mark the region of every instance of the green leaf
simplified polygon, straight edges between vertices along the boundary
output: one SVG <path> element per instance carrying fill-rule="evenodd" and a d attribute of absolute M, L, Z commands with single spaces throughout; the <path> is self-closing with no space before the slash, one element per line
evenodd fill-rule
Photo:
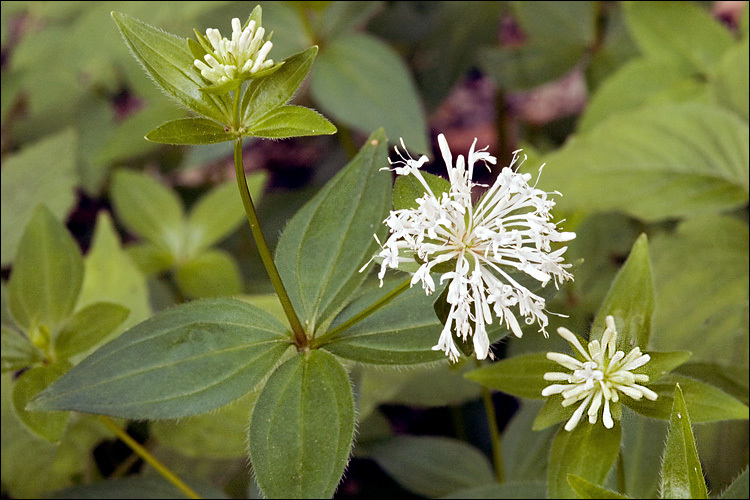
<path fill-rule="evenodd" d="M 622 426 L 622 445 L 621 454 L 622 466 L 626 472 L 624 484 L 619 489 L 633 498 L 658 498 L 659 477 L 663 452 L 661 443 L 665 443 L 668 430 L 668 423 L 664 421 L 658 421 L 644 417 L 625 407 L 623 411 Z"/>
<path fill-rule="evenodd" d="M 274 109 L 287 103 L 292 97 L 302 83 L 312 66 L 318 51 L 318 46 L 313 46 L 284 60 L 283 66 L 277 71 L 269 76 L 251 81 L 243 96 L 241 105 L 242 125 L 247 128 L 253 127 L 256 122 Z"/>
<path fill-rule="evenodd" d="M 393 200 L 394 210 L 410 209 L 414 209 L 418 207 L 416 199 L 424 196 L 428 192 L 425 188 L 419 181 L 415 175 L 400 175 L 396 177 L 393 192 Z M 447 180 L 441 177 L 425 172 L 420 172 L 427 185 L 435 196 L 439 198 L 441 194 L 449 191 L 451 186 Z"/>
<path fill-rule="evenodd" d="M 70 414 L 66 412 L 49 412 L 27 411 L 26 406 L 29 401 L 65 373 L 71 367 L 66 363 L 56 363 L 54 364 L 34 367 L 24 372 L 17 380 L 13 389 L 13 400 L 14 408 L 19 419 L 32 433 L 50 442 L 59 442 L 63 436 Z"/>
<path fill-rule="evenodd" d="M 150 141 L 164 144 L 187 145 L 195 145 L 212 144 L 229 141 L 233 141 L 236 138 L 226 130 L 224 126 L 215 121 L 204 118 L 196 117 L 192 117 L 169 121 L 159 126 L 146 134 L 145 138 Z"/>
<path fill-rule="evenodd" d="M 346 301 L 366 278 L 366 273 L 358 272 L 375 251 L 378 245 L 373 236 L 376 232 L 383 236 L 385 227 L 382 223 L 390 207 L 390 176 L 378 169 L 386 163 L 387 139 L 380 129 L 370 136 L 360 152 L 332 180 L 289 221 L 277 245 L 275 261 L 297 312 L 301 315 L 307 332 L 315 332 L 321 322 L 343 307 Z"/>
<path fill-rule="evenodd" d="M 149 428 L 150 434 L 160 443 L 188 457 L 199 457 L 215 459 L 225 459 L 246 457 L 247 449 L 247 432 L 249 417 L 259 394 L 254 391 L 227 405 L 207 414 L 193 416 L 177 420 L 162 420 L 150 423 Z"/>
<path fill-rule="evenodd" d="M 664 454 L 660 486 L 661 493 L 663 498 L 708 498 L 708 493 L 696 447 L 689 415 L 679 383 L 675 387 L 673 406 L 670 419 L 670 428 Z"/>
<path fill-rule="evenodd" d="M 44 203 L 58 220 L 64 220 L 76 200 L 75 187 L 77 182 L 76 165 L 76 136 L 73 130 L 69 129 L 40 141 L 17 153 L 4 156 L 0 179 L 1 204 L 0 217 L 0 226 L 2 230 L 2 237 L 0 245 L 0 261 L 3 267 L 11 263 L 15 257 L 22 235 L 38 204 Z"/>
<path fill-rule="evenodd" d="M 174 418 L 202 413 L 222 406 L 250 391 L 267 376 L 289 347 L 284 327 L 267 313 L 248 304 L 228 299 L 205 299 L 169 309 L 136 326 L 97 350 L 34 400 L 31 407 L 42 410 L 63 409 L 140 419 Z"/>
<path fill-rule="evenodd" d="M 596 484 L 602 484 L 607 476 L 619 453 L 621 434 L 621 425 L 616 421 L 613 429 L 606 429 L 599 421 L 595 424 L 590 424 L 584 420 L 568 433 L 561 425 L 552 445 L 548 473 L 548 498 L 576 498 L 575 492 L 568 483 L 567 476 L 573 474 Z"/>
<path fill-rule="evenodd" d="M 119 326 L 123 323 L 129 314 L 129 310 L 121 305 L 107 302 L 99 302 L 90 305 L 77 312 L 63 325 L 54 342 L 54 349 L 57 356 L 62 359 L 66 359 L 76 354 L 85 352 L 104 340 Z"/>
<path fill-rule="evenodd" d="M 644 351 L 644 354 L 648 354 L 651 359 L 643 366 L 635 370 L 634 373 L 644 374 L 649 376 L 649 383 L 657 380 L 666 375 L 684 363 L 693 355 L 687 351 L 664 352 L 648 351 Z"/>
<path fill-rule="evenodd" d="M 739 365 L 748 363 L 748 275 L 750 271 L 748 260 L 748 244 L 750 240 L 747 222 L 731 217 L 708 216 L 688 220 L 679 224 L 674 232 L 653 239 L 651 252 L 657 299 L 652 325 L 652 348 L 660 351 L 689 350 L 694 353 L 694 360 L 713 362 L 717 360 Z"/>
<path fill-rule="evenodd" d="M 538 432 L 532 429 L 534 417 L 542 406 L 541 401 L 519 400 L 519 408 L 503 431 L 501 444 L 506 477 L 513 477 L 514 481 L 523 480 L 536 480 L 541 477 L 546 477 L 546 473 L 550 448 L 556 429 L 550 428 Z M 546 483 L 542 495 L 545 496 L 546 488 Z"/>
<path fill-rule="evenodd" d="M 511 7 L 527 38 L 522 46 L 514 47 L 496 47 L 480 51 L 480 63 L 489 76 L 505 89 L 526 89 L 556 79 L 571 70 L 584 54 L 594 39 L 594 10 L 592 2 L 577 2 L 565 5 L 553 2 L 511 2 Z"/>
<path fill-rule="evenodd" d="M 194 59 L 185 40 L 165 32 L 120 12 L 112 12 L 112 16 L 132 53 L 155 82 L 159 86 L 168 94 L 187 107 L 207 117 L 220 122 L 227 122 L 230 115 L 220 99 L 200 90 L 206 85 L 199 72 L 193 65 Z"/>
<path fill-rule="evenodd" d="M 235 260 L 228 252 L 218 249 L 208 250 L 185 262 L 180 263 L 175 272 L 176 281 L 182 292 L 190 298 L 206 298 L 235 295 L 241 293 L 242 289 L 240 270 Z"/>
<path fill-rule="evenodd" d="M 547 359 L 545 353 L 530 353 L 501 360 L 467 373 L 465 377 L 486 386 L 515 396 L 533 399 L 543 399 L 542 390 L 551 383 L 543 379 L 544 373 L 559 371 L 560 367 L 556 362 Z"/>
<path fill-rule="evenodd" d="M 695 71 L 706 73 L 730 46 L 732 42 L 731 34 L 705 10 L 697 5 L 684 2 L 632 2 L 624 5 L 628 27 L 632 35 L 642 52 L 648 57 L 656 59 L 676 60 Z"/>
<path fill-rule="evenodd" d="M 371 456 L 378 464 L 383 469 L 404 488 L 413 493 L 427 497 L 441 497 L 480 484 L 495 482 L 495 477 L 492 466 L 486 456 L 476 448 L 462 441 L 445 437 L 411 436 L 404 435 L 391 438 L 380 444 L 373 446 Z"/>
<path fill-rule="evenodd" d="M 686 100 L 695 96 L 689 92 L 684 96 L 684 90 L 693 81 L 696 88 L 700 88 L 699 81 L 692 71 L 676 61 L 638 58 L 623 65 L 612 75 L 603 82 L 593 95 L 578 123 L 578 131 L 582 133 L 590 131 L 607 118 L 617 113 L 631 111 L 638 108 Z"/>
<path fill-rule="evenodd" d="M 634 244 L 628 258 L 616 276 L 604 300 L 597 313 L 592 326 L 590 340 L 600 340 L 606 328 L 605 316 L 612 315 L 615 320 L 617 334 L 616 345 L 617 349 L 628 353 L 635 345 L 645 350 L 649 344 L 651 329 L 651 319 L 654 307 L 654 287 L 648 248 L 648 241 L 646 235 L 642 234 Z"/>
<path fill-rule="evenodd" d="M 431 308 L 432 297 L 426 295 L 418 285 L 402 293 L 385 306 L 343 332 L 337 337 L 325 344 L 325 349 L 343 358 L 366 363 L 404 365 L 430 362 L 445 359 L 445 353 L 431 349 L 437 343 L 442 327 Z M 365 308 L 387 293 L 388 289 L 375 289 L 369 291 L 356 300 L 336 318 L 330 328 L 335 327 Z"/>
<path fill-rule="evenodd" d="M 50 497 L 56 499 L 96 499 L 100 500 L 111 499 L 130 499 L 135 500 L 144 498 L 159 499 L 179 499 L 184 498 L 184 494 L 171 483 L 160 476 L 135 476 L 115 479 L 109 479 L 81 485 L 73 486 L 53 492 Z M 202 498 L 215 498 L 220 499 L 229 498 L 222 490 L 215 486 L 194 481 L 185 481 Z"/>
<path fill-rule="evenodd" d="M 128 308 L 130 312 L 127 318 L 117 329 L 118 333 L 152 316 L 149 303 L 149 292 L 145 277 L 122 248 L 111 217 L 105 212 L 99 213 L 91 245 L 85 259 L 85 275 L 77 306 L 80 309 L 91 304 L 103 301 L 119 304 Z"/>
<path fill-rule="evenodd" d="M 78 298 L 83 277 L 83 260 L 77 244 L 67 230 L 43 204 L 35 210 L 21 240 L 8 287 L 10 310 L 16 323 L 28 331 L 36 328 L 42 325 L 51 330 L 71 314 Z"/>
<path fill-rule="evenodd" d="M 1 335 L 2 346 L 0 350 L 1 358 L 2 373 L 19 370 L 32 365 L 40 361 L 44 354 L 32 344 L 29 338 L 12 328 L 2 325 Z"/>
<path fill-rule="evenodd" d="M 182 204 L 176 193 L 162 185 L 148 175 L 120 169 L 113 177 L 111 192 L 112 201 L 116 212 L 120 220 L 125 224 L 128 229 L 162 248 L 169 250 L 175 256 L 180 255 L 184 244 L 184 217 Z"/>
<path fill-rule="evenodd" d="M 654 221 L 666 218 L 703 215 L 744 206 L 748 200 L 748 125 L 734 114 L 716 107 L 693 103 L 649 107 L 613 116 L 592 130 L 568 142 L 566 146 L 545 158 L 547 168 L 539 183 L 541 189 L 556 190 L 565 195 L 556 201 L 560 210 L 604 211 L 619 210 L 646 221 Z"/>
<path fill-rule="evenodd" d="M 248 130 L 249 135 L 271 139 L 283 139 L 293 137 L 336 134 L 337 128 L 324 117 L 312 109 L 299 106 L 285 105 L 274 109 L 256 121 Z"/>
<path fill-rule="evenodd" d="M 535 418 L 532 425 L 533 430 L 538 431 L 546 429 L 556 423 L 569 420 L 576 408 L 574 406 L 562 407 L 563 398 L 560 394 L 548 396 L 543 406 Z"/>
<path fill-rule="evenodd" d="M 567 479 L 570 486 L 581 499 L 626 499 L 628 497 L 600 486 L 585 479 L 573 474 L 568 474 Z"/>
<path fill-rule="evenodd" d="M 676 369 L 677 373 L 702 381 L 719 388 L 747 405 L 749 397 L 748 393 L 749 387 L 749 370 L 747 365 L 729 365 L 725 363 L 691 362 L 680 366 Z"/>
<path fill-rule="evenodd" d="M 740 476 L 723 492 L 719 498 L 724 499 L 743 499 L 748 497 L 749 487 L 749 477 L 747 466 Z"/>
<path fill-rule="evenodd" d="M 222 240 L 237 229 L 245 219 L 245 213 L 236 182 L 232 180 L 215 187 L 195 203 L 190 212 L 187 225 L 188 237 L 185 254 L 191 256 L 204 249 Z M 265 187 L 267 176 L 264 172 L 256 172 L 246 177 L 248 187 L 252 200 L 257 204 Z"/>
<path fill-rule="evenodd" d="M 260 394 L 252 414 L 249 435 L 249 450 L 255 478 L 264 496 L 271 498 L 330 498 L 336 489 L 348 460 L 354 432 L 355 414 L 353 394 L 346 370 L 336 358 L 320 349 L 297 354 L 274 371 Z"/>
<path fill-rule="evenodd" d="M 750 117 L 750 101 L 747 90 L 750 85 L 749 68 L 750 46 L 747 38 L 727 51 L 717 65 L 714 73 L 709 81 L 709 87 L 715 102 L 736 113 L 747 122 Z"/>
<path fill-rule="evenodd" d="M 128 246 L 125 250 L 128 258 L 136 265 L 138 270 L 146 275 L 158 275 L 170 269 L 176 262 L 176 256 L 169 251 L 147 241 L 135 243 Z"/>
<path fill-rule="evenodd" d="M 624 404 L 635 411 L 648 417 L 666 420 L 670 419 L 674 398 L 674 387 L 676 383 L 680 385 L 694 423 L 714 422 L 724 420 L 743 420 L 748 419 L 748 407 L 736 399 L 714 386 L 677 374 L 670 374 L 653 383 L 649 382 L 647 386 L 658 394 L 658 399 L 654 401 L 642 400 L 636 401 L 626 397 L 621 399 Z"/>
<path fill-rule="evenodd" d="M 412 153 L 426 154 L 430 150 L 427 135 L 426 119 L 414 81 L 402 59 L 390 47 L 374 37 L 362 34 L 338 37 L 327 44 L 321 52 L 311 82 L 311 94 L 323 111 L 338 121 L 368 134 L 382 126 L 390 137 L 403 139 Z"/>
<path fill-rule="evenodd" d="M 493 483 L 455 491 L 452 494 L 441 497 L 447 499 L 513 499 L 526 498 L 531 499 L 540 498 L 545 498 L 546 490 L 546 484 L 542 481 L 509 481 L 501 484 Z"/>

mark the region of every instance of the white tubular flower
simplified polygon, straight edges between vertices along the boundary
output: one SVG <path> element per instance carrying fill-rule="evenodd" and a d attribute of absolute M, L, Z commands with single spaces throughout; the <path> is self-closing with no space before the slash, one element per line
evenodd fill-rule
<path fill-rule="evenodd" d="M 210 28 L 206 30 L 206 37 L 212 47 L 203 47 L 209 52 L 204 57 L 205 62 L 197 58 L 193 64 L 199 69 L 203 77 L 215 84 L 221 84 L 233 80 L 253 75 L 274 65 L 273 60 L 266 58 L 273 45 L 270 40 L 263 43 L 265 29 L 257 25 L 252 19 L 243 30 L 239 18 L 234 18 L 231 23 L 233 30 L 231 40 L 222 37 L 219 30 Z"/>
<path fill-rule="evenodd" d="M 565 426 L 565 430 L 570 431 L 576 427 L 587 407 L 589 422 L 595 425 L 599 410 L 603 402 L 603 411 L 602 420 L 606 428 L 612 428 L 614 424 L 610 410 L 610 401 L 614 403 L 618 402 L 620 392 L 638 401 L 643 397 L 653 401 L 658 397 L 657 393 L 635 382 L 648 382 L 649 378 L 646 374 L 633 374 L 632 371 L 646 364 L 650 359 L 649 354 L 643 354 L 638 347 L 633 348 L 626 356 L 623 351 L 615 351 L 617 334 L 613 316 L 606 316 L 607 327 L 600 342 L 596 340 L 590 341 L 587 352 L 572 332 L 562 327 L 557 332 L 566 340 L 584 357 L 585 361 L 581 361 L 565 354 L 548 352 L 547 358 L 558 363 L 573 373 L 551 372 L 543 374 L 546 381 L 568 382 L 564 384 L 556 383 L 548 386 L 541 392 L 544 397 L 560 393 L 564 399 L 562 405 L 566 407 L 583 400 Z"/>
<path fill-rule="evenodd" d="M 413 160 L 404 147 L 404 155 L 396 148 L 401 160 L 390 162 L 397 175 L 413 175 L 424 188 L 426 194 L 416 200 L 417 208 L 392 211 L 385 221 L 391 232 L 377 257 L 381 259 L 380 284 L 387 268 L 398 268 L 400 263 L 417 261 L 421 267 L 413 274 L 412 285 L 420 282 L 428 295 L 434 291 L 435 284 L 430 274 L 436 265 L 443 271 L 449 266 L 450 270 L 441 274 L 440 283 L 449 280 L 447 299 L 450 311 L 438 344 L 432 349 L 444 351 L 455 362 L 460 354 L 454 343 L 453 331 L 464 341 L 473 336 L 474 350 L 478 359 L 487 358 L 490 343 L 485 326 L 493 322 L 493 314 L 520 338 L 522 332 L 515 314 L 523 315 L 526 324 L 538 323 L 541 331 L 546 335 L 545 299 L 531 292 L 513 278 L 520 271 L 539 281 L 544 286 L 552 279 L 556 286 L 572 277 L 563 261 L 564 248 L 552 252 L 550 243 L 572 240 L 575 233 L 560 232 L 551 220 L 550 210 L 554 205 L 547 193 L 528 185 L 531 175 L 516 173 L 511 169 L 518 159 L 517 150 L 510 166 L 505 168 L 476 205 L 472 205 L 472 189 L 477 185 L 472 179 L 476 162 L 495 164 L 497 160 L 484 149 L 475 150 L 476 138 L 467 157 L 460 155 L 454 161 L 445 137 L 441 134 L 438 141 L 450 182 L 449 192 L 434 193 L 419 170 L 429 159 L 425 156 Z"/>

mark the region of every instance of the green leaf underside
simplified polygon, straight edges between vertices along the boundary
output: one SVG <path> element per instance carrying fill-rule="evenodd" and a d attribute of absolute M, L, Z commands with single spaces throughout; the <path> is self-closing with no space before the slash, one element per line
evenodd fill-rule
<path fill-rule="evenodd" d="M 669 420 L 673 403 L 674 387 L 676 383 L 680 384 L 693 423 L 702 423 L 726 420 L 739 420 L 748 419 L 748 407 L 739 401 L 718 388 L 691 378 L 676 374 L 670 374 L 653 383 L 647 383 L 648 387 L 658 394 L 658 400 L 650 401 L 644 398 L 639 401 L 635 401 L 629 398 L 622 398 L 623 403 L 633 410 L 648 417 Z"/>
<path fill-rule="evenodd" d="M 370 457 L 403 487 L 413 493 L 431 498 L 439 497 L 480 484 L 491 484 L 495 479 L 493 469 L 487 457 L 476 448 L 460 440 L 442 437 L 416 436 L 408 436 L 404 435 L 391 438 L 381 444 L 374 445 Z"/>
<path fill-rule="evenodd" d="M 573 474 L 568 474 L 567 479 L 570 486 L 581 499 L 626 499 L 628 497 L 607 489 Z"/>
<path fill-rule="evenodd" d="M 615 320 L 617 335 L 616 348 L 627 353 L 637 345 L 643 350 L 648 346 L 650 337 L 651 321 L 655 301 L 654 296 L 654 287 L 648 248 L 648 241 L 646 235 L 642 234 L 634 244 L 627 260 L 616 276 L 593 322 L 590 340 L 600 340 L 606 328 L 606 315 L 612 315 Z"/>
<path fill-rule="evenodd" d="M 257 483 L 265 496 L 271 498 L 330 498 L 338 485 L 349 457 L 354 432 L 355 414 L 353 394 L 346 370 L 336 358 L 322 350 L 313 350 L 295 356 L 284 363 L 269 378 L 253 410 L 249 434 L 249 452 Z"/>
<path fill-rule="evenodd" d="M 92 354 L 32 402 L 33 408 L 49 410 L 63 409 L 140 419 L 174 418 L 202 413 L 224 405 L 250 391 L 269 373 L 289 347 L 284 327 L 267 313 L 248 304 L 228 299 L 207 299 L 193 302 L 164 311 L 124 333 Z"/>
<path fill-rule="evenodd" d="M 530 353 L 502 360 L 474 370 L 466 374 L 465 377 L 486 386 L 515 396 L 533 399 L 543 399 L 542 390 L 552 383 L 543 379 L 544 373 L 566 371 L 566 369 L 553 361 L 547 359 L 545 353 Z"/>
<path fill-rule="evenodd" d="M 193 65 L 194 59 L 185 40 L 165 32 L 124 14 L 113 11 L 112 16 L 132 53 L 158 85 L 184 105 L 197 112 L 219 122 L 226 121 L 227 112 L 219 99 L 200 90 L 205 84 L 199 72 Z"/>
<path fill-rule="evenodd" d="M 402 293 L 385 306 L 345 331 L 325 345 L 325 349 L 341 357 L 361 362 L 377 364 L 412 364 L 429 362 L 445 359 L 445 354 L 441 351 L 433 351 L 432 347 L 437 344 L 442 327 L 431 307 L 433 297 L 425 295 L 424 290 L 417 285 Z M 369 290 L 356 300 L 335 319 L 331 326 L 333 328 L 369 305 L 388 292 L 388 288 Z"/>
<path fill-rule="evenodd" d="M 287 103 L 292 97 L 299 87 L 311 68 L 319 47 L 313 46 L 286 59 L 283 66 L 273 74 L 263 78 L 251 81 L 243 97 L 241 105 L 242 123 L 246 128 L 252 128 L 257 121 L 261 119 L 272 110 Z"/>
<path fill-rule="evenodd" d="M 540 189 L 551 188 L 565 194 L 558 201 L 559 208 L 565 210 L 619 210 L 646 221 L 719 212 L 744 205 L 748 199 L 748 125 L 734 114 L 717 107 L 693 103 L 649 107 L 611 117 L 586 134 L 580 135 L 559 150 L 544 158 L 548 166 L 540 180 Z"/>
<path fill-rule="evenodd" d="M 314 110 L 300 106 L 286 105 L 273 110 L 254 123 L 248 132 L 252 136 L 274 139 L 280 139 L 292 137 L 322 135 L 328 135 L 333 134 L 337 131 L 336 127 L 325 118 Z"/>
<path fill-rule="evenodd" d="M 390 176 L 378 169 L 386 163 L 387 140 L 381 130 L 372 134 L 355 158 L 325 186 L 316 196 L 300 209 L 287 225 L 277 245 L 275 261 L 295 308 L 309 331 L 314 331 L 319 324 L 338 310 L 366 278 L 366 274 L 358 271 L 376 250 L 377 244 L 373 236 L 376 232 L 383 235 L 385 229 L 382 223 L 390 208 Z"/>
<path fill-rule="evenodd" d="M 682 392 L 679 383 L 675 389 L 672 410 L 670 420 L 670 427 L 663 459 L 661 479 L 661 490 L 663 498 L 709 498 L 691 426 L 691 422 Z"/>
<path fill-rule="evenodd" d="M 183 145 L 193 145 L 212 144 L 234 140 L 236 138 L 225 130 L 224 126 L 212 120 L 199 117 L 191 117 L 167 122 L 146 134 L 145 138 L 150 141 L 164 144 Z"/>
<path fill-rule="evenodd" d="M 43 325 L 51 331 L 71 314 L 78 298 L 83 278 L 84 264 L 78 245 L 62 223 L 58 221 L 44 205 L 38 205 L 21 239 L 8 288 L 8 304 L 13 317 L 17 324 L 27 330 Z"/>
<path fill-rule="evenodd" d="M 576 498 L 575 492 L 568 483 L 567 478 L 568 474 L 573 474 L 596 484 L 601 484 L 606 478 L 619 453 L 621 436 L 621 426 L 617 421 L 612 429 L 605 428 L 600 419 L 596 424 L 589 424 L 585 415 L 580 423 L 569 433 L 561 425 L 554 439 L 550 453 L 550 459 L 548 471 L 548 498 Z"/>

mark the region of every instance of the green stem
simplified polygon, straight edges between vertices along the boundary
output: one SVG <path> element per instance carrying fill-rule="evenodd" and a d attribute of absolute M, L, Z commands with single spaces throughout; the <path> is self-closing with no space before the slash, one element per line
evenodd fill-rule
<path fill-rule="evenodd" d="M 149 452 L 124 431 L 110 418 L 99 414 L 99 418 L 103 423 L 109 429 L 122 441 L 166 479 L 181 491 L 189 498 L 196 499 L 202 498 L 181 480 Z"/>
<path fill-rule="evenodd" d="M 493 462 L 495 467 L 496 478 L 499 484 L 504 482 L 504 468 L 502 454 L 501 442 L 499 430 L 497 426 L 496 414 L 491 392 L 487 387 L 482 386 L 481 391 L 489 428 L 492 445 Z M 482 365 L 478 360 L 476 365 Z"/>
<path fill-rule="evenodd" d="M 408 279 L 366 308 L 353 316 L 341 324 L 313 340 L 313 347 L 317 347 L 327 342 L 355 324 L 361 321 L 385 305 L 404 291 L 410 286 L 411 278 Z"/>
<path fill-rule="evenodd" d="M 258 217 L 248 189 L 242 159 L 242 138 L 235 139 L 234 153 L 236 177 L 240 193 L 253 236 L 259 251 L 260 256 L 292 329 L 298 348 L 307 345 L 307 337 L 286 290 L 260 227 Z"/>

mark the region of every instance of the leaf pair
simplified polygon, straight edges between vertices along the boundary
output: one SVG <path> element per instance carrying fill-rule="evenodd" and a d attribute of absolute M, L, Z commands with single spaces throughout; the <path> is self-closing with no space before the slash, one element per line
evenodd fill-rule
<path fill-rule="evenodd" d="M 178 195 L 146 175 L 120 170 L 113 178 L 111 194 L 114 207 L 119 218 L 130 231 L 144 238 L 147 241 L 130 247 L 128 252 L 148 275 L 172 269 L 181 292 L 190 297 L 207 297 L 236 294 L 241 292 L 241 277 L 236 262 L 227 252 L 211 247 L 223 239 L 240 225 L 245 217 L 244 209 L 236 190 L 234 180 L 214 188 L 196 203 L 187 216 Z M 250 191 L 257 201 L 262 192 L 265 181 L 264 173 L 250 175 L 248 182 Z"/>
<path fill-rule="evenodd" d="M 90 349 L 110 335 L 128 316 L 129 310 L 121 305 L 109 302 L 96 302 L 76 311 L 84 275 L 84 262 L 77 244 L 64 227 L 45 206 L 40 205 L 35 211 L 21 239 L 8 288 L 8 305 L 14 324 L 2 327 L 2 372 L 29 368 L 18 379 L 13 389 L 13 399 L 19 419 L 34 433 L 50 441 L 57 441 L 63 436 L 69 413 L 39 413 L 26 411 L 26 403 L 71 368 L 69 359 Z"/>

